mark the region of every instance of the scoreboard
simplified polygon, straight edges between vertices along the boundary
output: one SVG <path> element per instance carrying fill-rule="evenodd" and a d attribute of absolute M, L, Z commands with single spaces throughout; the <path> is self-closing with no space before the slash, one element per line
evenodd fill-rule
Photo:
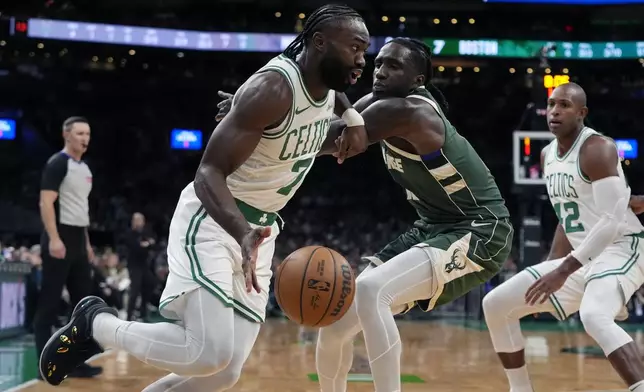
<path fill-rule="evenodd" d="M 570 82 L 570 76 L 566 74 L 558 74 L 554 75 L 546 74 L 543 78 L 543 87 L 547 92 L 547 98 L 551 95 L 553 90 L 561 85 L 566 84 Z"/>

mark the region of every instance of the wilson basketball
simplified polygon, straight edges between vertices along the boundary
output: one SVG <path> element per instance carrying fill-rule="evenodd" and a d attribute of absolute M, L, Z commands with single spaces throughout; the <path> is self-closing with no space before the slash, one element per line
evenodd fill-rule
<path fill-rule="evenodd" d="M 276 299 L 280 307 L 289 319 L 301 325 L 315 327 L 321 327 L 329 325 L 340 319 L 346 312 L 352 304 L 355 293 L 355 280 L 352 268 L 345 258 L 336 251 L 322 246 L 309 246 L 298 249 L 287 257 L 278 267 L 275 278 L 275 291 Z"/>

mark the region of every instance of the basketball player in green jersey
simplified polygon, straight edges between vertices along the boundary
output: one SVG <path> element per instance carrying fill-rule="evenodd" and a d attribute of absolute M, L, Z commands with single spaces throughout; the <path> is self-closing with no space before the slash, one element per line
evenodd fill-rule
<path fill-rule="evenodd" d="M 80 301 L 68 324 L 55 333 L 47 343 L 40 358 L 40 372 L 46 382 L 57 386 L 77 366 L 107 347 L 117 348 L 148 364 L 171 373 L 146 388 L 144 392 L 177 391 L 214 392 L 229 389 L 234 386 L 253 347 L 265 315 L 275 241 L 280 229 L 278 213 L 289 201 L 308 172 L 327 135 L 334 113 L 343 117 L 356 128 L 357 140 L 364 132 L 362 118 L 356 111 L 336 102 L 337 91 L 343 91 L 356 81 L 365 63 L 364 56 L 370 37 L 363 20 L 357 12 L 346 6 L 326 5 L 313 12 L 306 22 L 303 30 L 282 54 L 272 59 L 245 82 L 236 95 L 231 112 L 214 131 L 207 145 L 194 181 L 186 186 L 180 196 L 170 225 L 167 254 L 170 271 L 159 308 L 162 316 L 180 321 L 181 325 L 166 323 L 149 324 L 123 321 L 98 297 L 88 297 Z M 355 133 L 348 130 L 345 137 Z"/>
<path fill-rule="evenodd" d="M 382 47 L 375 61 L 373 92 L 356 102 L 354 106 L 362 115 L 370 144 L 380 142 L 384 160 L 394 180 L 404 188 L 407 198 L 420 216 L 411 229 L 401 235 L 372 257 L 367 258 L 372 264 L 358 277 L 355 301 L 343 318 L 334 324 L 320 329 L 316 357 L 317 368 L 322 392 L 345 392 L 348 373 L 352 363 L 353 337 L 363 329 L 376 392 L 400 392 L 400 371 L 401 339 L 394 320 L 394 314 L 407 310 L 417 302 L 425 312 L 456 299 L 494 276 L 508 256 L 512 244 L 513 230 L 505 204 L 490 172 L 466 139 L 460 136 L 444 115 L 446 104 L 441 92 L 431 84 L 432 70 L 430 49 L 419 40 L 397 37 Z M 336 155 L 341 160 L 355 155 L 346 150 L 344 138 L 340 137 L 335 144 L 330 138 L 320 153 Z M 331 131 L 339 134 L 345 124 L 339 120 L 332 124 Z"/>
<path fill-rule="evenodd" d="M 561 320 L 578 311 L 586 332 L 595 340 L 630 391 L 644 392 L 644 367 L 636 343 L 614 320 L 626 318 L 625 304 L 644 283 L 644 228 L 634 213 L 642 210 L 642 196 L 630 197 L 630 189 L 626 182 L 614 141 L 585 126 L 584 120 L 588 112 L 585 91 L 576 83 L 568 83 L 556 88 L 548 99 L 547 116 L 549 129 L 556 137 L 542 152 L 542 166 L 550 201 L 559 219 L 548 260 L 525 269 L 490 292 L 483 300 L 484 313 L 494 347 L 504 367 L 512 392 L 534 392 L 525 362 L 524 342 L 519 321 L 523 317 L 531 314 L 547 312 Z"/>
<path fill-rule="evenodd" d="M 417 211 L 419 218 L 410 229 L 368 259 L 374 268 L 367 268 L 358 278 L 354 304 L 340 321 L 320 330 L 316 356 L 317 368 L 322 392 L 346 391 L 346 379 L 352 363 L 352 339 L 362 328 L 375 386 L 377 392 L 401 391 L 400 376 L 401 340 L 393 315 L 409 309 L 415 302 L 425 311 L 450 302 L 497 275 L 512 247 L 513 231 L 505 204 L 491 173 L 467 140 L 458 134 L 445 115 L 447 105 L 441 92 L 431 84 L 432 69 L 430 48 L 420 41 L 406 38 L 396 38 L 385 45 L 375 59 L 373 92 L 354 104 L 364 119 L 370 143 L 379 142 L 385 162 L 393 179 L 402 186 L 410 203 Z M 336 154 L 347 152 L 341 137 Z"/>

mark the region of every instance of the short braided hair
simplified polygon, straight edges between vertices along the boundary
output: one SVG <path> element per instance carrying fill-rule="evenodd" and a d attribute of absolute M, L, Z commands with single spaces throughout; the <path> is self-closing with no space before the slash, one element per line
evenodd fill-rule
<path fill-rule="evenodd" d="M 297 56 L 303 49 L 312 37 L 314 33 L 319 31 L 328 23 L 340 18 L 345 18 L 363 20 L 360 14 L 350 7 L 343 5 L 328 4 L 319 8 L 312 13 L 306 21 L 301 32 L 296 37 L 292 43 L 284 50 L 283 54 L 290 59 L 295 60 Z"/>

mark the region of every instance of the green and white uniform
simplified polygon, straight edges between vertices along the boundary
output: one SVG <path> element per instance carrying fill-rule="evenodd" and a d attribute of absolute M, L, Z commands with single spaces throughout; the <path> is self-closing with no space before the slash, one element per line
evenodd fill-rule
<path fill-rule="evenodd" d="M 384 160 L 393 179 L 404 188 L 408 201 L 417 211 L 419 218 L 411 229 L 401 235 L 374 256 L 366 258 L 376 266 L 414 247 L 420 247 L 430 252 L 439 288 L 435 296 L 420 304 L 426 312 L 439 305 L 450 302 L 490 279 L 498 272 L 508 256 L 512 246 L 513 229 L 509 221 L 509 214 L 504 201 L 489 170 L 467 140 L 460 135 L 447 119 L 435 100 L 425 88 L 418 88 L 407 97 L 425 101 L 435 109 L 443 121 L 445 130 L 445 143 L 439 152 L 422 156 L 408 153 L 384 141 L 381 145 Z"/>
<path fill-rule="evenodd" d="M 559 157 L 557 139 L 553 140 L 546 148 L 544 159 L 544 176 L 550 201 L 569 241 L 573 248 L 578 248 L 591 230 L 601 219 L 601 214 L 594 201 L 592 185 L 580 168 L 579 157 L 582 146 L 589 137 L 601 134 L 587 127 L 582 130 L 567 154 Z M 579 309 L 585 286 L 589 281 L 608 276 L 617 276 L 626 302 L 644 282 L 644 260 L 640 256 L 644 251 L 644 245 L 640 239 L 643 237 L 644 228 L 632 210 L 628 209 L 623 224 L 623 233 L 594 260 L 570 276 L 563 287 L 550 297 L 553 315 L 562 320 Z M 536 279 L 553 270 L 560 265 L 563 259 L 557 259 L 544 262 L 526 269 Z M 621 164 L 617 168 L 620 178 L 624 179 L 624 186 L 627 186 Z"/>
<path fill-rule="evenodd" d="M 241 249 L 235 240 L 208 215 L 196 196 L 192 182 L 183 190 L 170 225 L 168 249 L 169 276 L 160 304 L 161 313 L 168 318 L 177 319 L 177 308 L 182 306 L 181 296 L 200 287 L 204 288 L 223 302 L 251 321 L 262 322 L 265 317 L 275 240 L 280 230 L 278 213 L 287 203 L 301 185 L 325 139 L 333 116 L 335 97 L 334 91 L 330 91 L 323 101 L 315 101 L 305 88 L 301 73 L 296 63 L 282 55 L 272 59 L 252 76 L 249 80 L 264 72 L 277 72 L 287 80 L 293 93 L 293 104 L 283 123 L 273 129 L 267 129 L 251 156 L 233 173 L 227 178 L 227 184 L 241 211 L 252 226 L 272 226 L 272 235 L 260 245 L 256 271 L 262 293 L 246 293 L 244 276 L 241 265 Z"/>

